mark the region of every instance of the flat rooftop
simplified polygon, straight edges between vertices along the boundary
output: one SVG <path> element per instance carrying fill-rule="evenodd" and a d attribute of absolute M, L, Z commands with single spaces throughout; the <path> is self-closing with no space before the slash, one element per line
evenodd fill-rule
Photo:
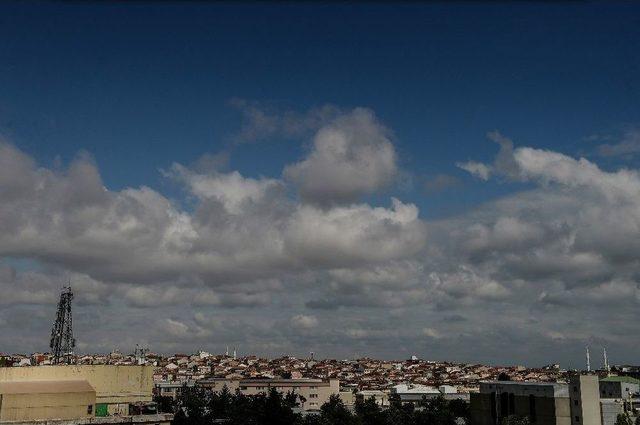
<path fill-rule="evenodd" d="M 564 383 L 533 381 L 480 381 L 480 393 L 503 392 L 511 392 L 517 395 L 532 395 L 542 397 L 569 397 L 568 384 Z"/>

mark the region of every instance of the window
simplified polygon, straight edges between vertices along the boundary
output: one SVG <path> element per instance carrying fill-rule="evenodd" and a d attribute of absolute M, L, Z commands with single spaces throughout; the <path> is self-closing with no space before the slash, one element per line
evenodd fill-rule
<path fill-rule="evenodd" d="M 509 394 L 505 392 L 500 394 L 500 409 L 501 417 L 505 417 L 509 416 Z"/>
<path fill-rule="evenodd" d="M 514 393 L 510 393 L 509 396 L 509 413 L 510 415 L 514 415 L 515 413 L 515 397 Z"/>
<path fill-rule="evenodd" d="M 531 422 L 536 422 L 537 417 L 536 414 L 536 399 L 534 395 L 530 395 L 529 398 L 529 415 L 531 419 Z"/>
<path fill-rule="evenodd" d="M 580 417 L 579 416 L 575 416 L 575 422 L 580 422 Z"/>
<path fill-rule="evenodd" d="M 574 400 L 574 405 L 577 406 L 578 406 L 578 400 Z"/>
<path fill-rule="evenodd" d="M 313 398 L 318 398 L 318 394 L 310 394 L 310 396 L 308 397 Z"/>
<path fill-rule="evenodd" d="M 497 393 L 493 392 L 491 394 L 491 413 L 493 421 L 493 423 L 496 423 L 497 417 L 497 403 L 496 394 Z"/>
<path fill-rule="evenodd" d="M 87 414 L 93 414 L 93 405 L 88 405 L 87 410 Z"/>

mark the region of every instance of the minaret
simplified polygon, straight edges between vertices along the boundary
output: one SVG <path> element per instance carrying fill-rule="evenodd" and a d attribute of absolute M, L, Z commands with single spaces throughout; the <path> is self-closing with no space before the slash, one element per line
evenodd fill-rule
<path fill-rule="evenodd" d="M 229 348 L 230 347 L 226 346 L 225 356 L 228 357 L 229 355 Z"/>
<path fill-rule="evenodd" d="M 233 355 L 234 361 L 237 357 L 236 349 L 234 346 L 233 353 Z"/>
<path fill-rule="evenodd" d="M 606 347 L 603 348 L 604 367 L 606 373 L 609 374 L 609 365 L 607 356 Z"/>
<path fill-rule="evenodd" d="M 586 350 L 586 360 L 587 372 L 591 372 L 590 357 L 589 348 L 587 345 Z"/>

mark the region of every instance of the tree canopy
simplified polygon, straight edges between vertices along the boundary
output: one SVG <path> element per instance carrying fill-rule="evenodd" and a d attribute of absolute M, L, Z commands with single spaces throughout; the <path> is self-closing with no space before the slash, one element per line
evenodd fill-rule
<path fill-rule="evenodd" d="M 238 391 L 232 394 L 226 387 L 221 392 L 214 392 L 209 389 L 197 386 L 191 387 L 183 386 L 176 399 L 171 403 L 165 398 L 157 398 L 161 410 L 175 413 L 173 425 L 210 425 L 220 423 L 230 425 L 457 425 L 459 419 L 468 424 L 469 410 L 468 404 L 460 400 L 447 401 L 441 396 L 434 399 L 424 399 L 416 404 L 411 403 L 403 404 L 397 395 L 391 395 L 389 407 L 381 408 L 373 398 L 357 400 L 353 410 L 346 406 L 338 395 L 332 395 L 316 414 L 306 414 L 295 408 L 300 406 L 300 396 L 294 393 L 280 393 L 274 389 L 255 396 L 247 396 Z"/>

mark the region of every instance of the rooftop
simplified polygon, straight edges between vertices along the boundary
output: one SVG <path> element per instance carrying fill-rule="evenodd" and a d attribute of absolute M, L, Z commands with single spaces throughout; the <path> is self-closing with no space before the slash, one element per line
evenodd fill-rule
<path fill-rule="evenodd" d="M 638 384 L 640 385 L 640 379 L 635 378 L 628 376 L 608 376 L 608 377 L 601 379 L 601 381 L 606 382 L 620 382 Z"/>
<path fill-rule="evenodd" d="M 78 393 L 95 392 L 95 389 L 85 380 L 51 380 L 47 381 L 18 381 L 0 382 L 0 394 L 49 394 L 72 393 Z"/>

